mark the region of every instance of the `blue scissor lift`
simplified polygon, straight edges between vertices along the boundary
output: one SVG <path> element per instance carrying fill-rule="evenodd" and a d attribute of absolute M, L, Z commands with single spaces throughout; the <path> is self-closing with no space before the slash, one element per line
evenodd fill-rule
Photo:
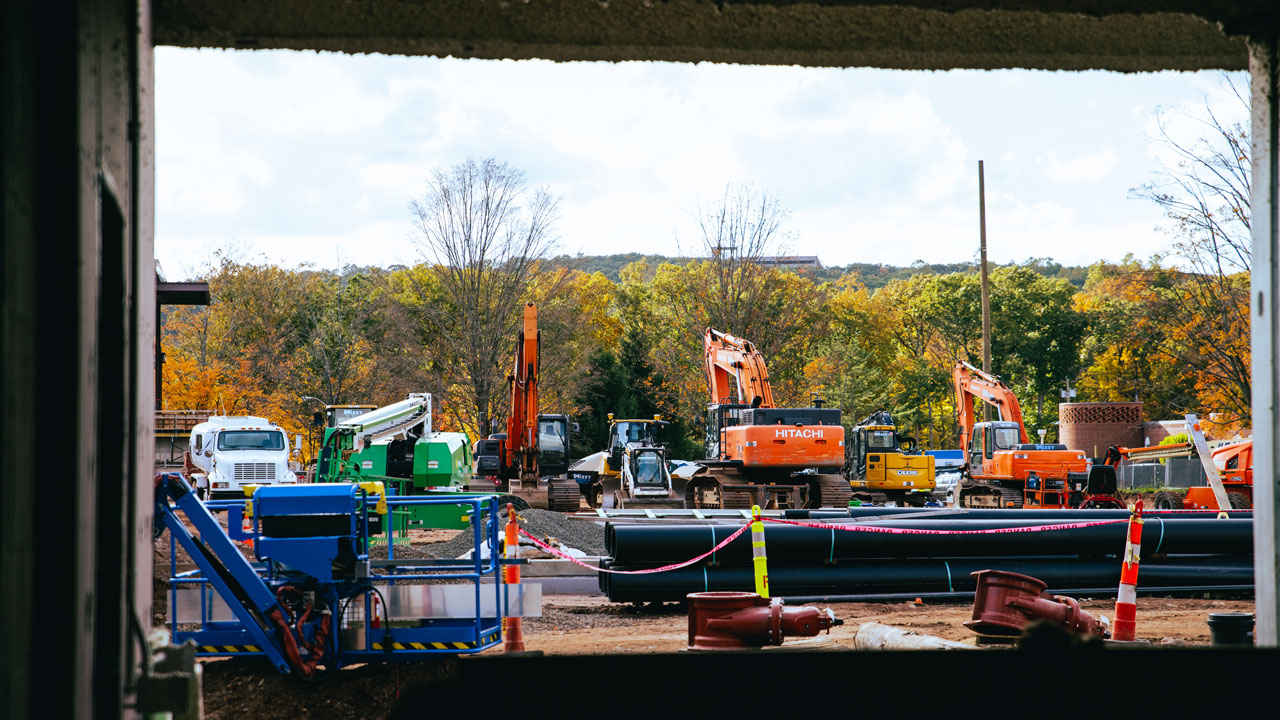
<path fill-rule="evenodd" d="M 354 663 L 401 661 L 479 652 L 499 643 L 507 593 L 499 574 L 499 512 L 496 495 L 457 495 L 447 498 L 387 497 L 380 483 L 266 486 L 255 489 L 251 501 L 200 501 L 181 475 L 167 473 L 156 478 L 156 529 L 170 531 L 170 630 L 176 644 L 192 639 L 200 656 L 265 656 L 283 673 L 297 672 L 307 677 Z M 390 510 L 419 504 L 453 505 L 471 521 L 475 551 L 469 560 L 395 559 L 390 530 Z M 388 559 L 370 560 L 370 539 L 386 532 Z M 178 572 L 178 546 L 192 559 L 196 569 Z M 253 561 L 244 555 L 235 542 L 252 543 Z M 245 509 L 252 511 L 252 530 L 242 530 Z M 199 603 L 179 602 L 192 594 L 197 588 Z M 214 512 L 227 512 L 225 530 Z M 482 558 L 482 544 L 495 551 Z"/>

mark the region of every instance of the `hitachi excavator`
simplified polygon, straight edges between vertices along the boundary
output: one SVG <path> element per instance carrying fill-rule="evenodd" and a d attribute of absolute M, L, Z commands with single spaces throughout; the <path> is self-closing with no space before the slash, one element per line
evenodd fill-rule
<path fill-rule="evenodd" d="M 1017 397 L 999 378 L 961 361 L 953 371 L 957 410 L 966 462 L 966 478 L 958 493 L 958 506 L 974 508 L 1075 508 L 1094 498 L 1108 498 L 1115 488 L 1115 469 L 1104 465 L 1091 469 L 1084 452 L 1067 449 L 1063 444 L 1029 444 Z M 996 408 L 1000 419 L 990 422 L 976 422 L 974 399 Z M 1089 503 L 1096 506 L 1101 500 Z"/>
<path fill-rule="evenodd" d="M 566 415 L 539 415 L 538 386 L 540 367 L 540 332 L 537 326 L 537 311 L 534 302 L 525 304 L 522 328 L 518 335 L 513 373 L 508 378 L 511 398 L 506 433 L 497 433 L 476 444 L 476 474 L 483 478 L 494 478 L 496 492 L 510 492 L 536 507 L 565 512 L 574 512 L 579 509 L 580 491 L 577 483 L 567 477 L 570 424 Z"/>
<path fill-rule="evenodd" d="M 708 470 L 689 479 L 685 495 L 691 508 L 748 508 L 756 504 L 764 508 L 847 507 L 853 491 L 843 474 L 845 434 L 838 408 L 823 408 L 818 400 L 809 408 L 776 408 L 764 358 L 752 342 L 708 328 L 704 337 L 705 362 L 711 398 L 707 413 L 706 459 L 700 463 Z"/>

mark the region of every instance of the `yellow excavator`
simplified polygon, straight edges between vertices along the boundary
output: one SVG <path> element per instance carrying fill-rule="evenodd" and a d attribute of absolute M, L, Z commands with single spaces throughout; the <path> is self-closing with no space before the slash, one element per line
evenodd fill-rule
<path fill-rule="evenodd" d="M 846 446 L 847 456 L 846 474 L 850 482 L 854 499 L 867 503 L 882 503 L 891 501 L 899 505 L 924 506 L 936 486 L 934 457 L 920 452 L 917 448 L 915 439 L 900 435 L 889 412 L 882 409 L 871 414 L 852 429 L 850 443 Z"/>

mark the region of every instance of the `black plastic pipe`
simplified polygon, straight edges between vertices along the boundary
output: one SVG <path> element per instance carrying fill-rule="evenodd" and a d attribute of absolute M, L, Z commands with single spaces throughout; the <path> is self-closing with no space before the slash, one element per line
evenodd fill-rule
<path fill-rule="evenodd" d="M 879 517 L 922 516 L 935 516 L 939 518 L 974 519 L 1008 519 L 1047 518 L 1065 522 L 1071 522 L 1083 519 L 1110 519 L 1128 517 L 1132 512 L 1124 509 L 1039 509 L 1033 508 L 1011 509 L 973 509 L 886 507 L 851 507 L 846 510 L 830 509 L 809 509 L 783 510 L 783 518 L 801 520 L 807 519 L 826 520 L 849 518 L 858 519 Z M 1211 510 L 1158 511 L 1147 507 L 1143 513 L 1144 517 L 1189 518 L 1216 518 L 1218 511 Z M 1252 510 L 1232 510 L 1227 513 L 1232 519 L 1252 519 Z"/>
<path fill-rule="evenodd" d="M 787 595 L 784 603 L 790 605 L 799 604 L 910 601 L 917 599 L 924 601 L 973 601 L 973 592 L 955 592 L 951 593 L 917 593 L 833 595 Z M 1243 585 L 1152 587 L 1141 587 L 1137 594 L 1149 596 L 1193 597 L 1199 595 L 1210 594 L 1230 596 L 1236 594 L 1251 596 L 1255 590 L 1254 584 Z M 1048 588 L 1048 593 L 1079 598 L 1098 598 L 1115 597 L 1117 588 L 1080 588 L 1074 589 Z"/>
<path fill-rule="evenodd" d="M 1088 527 L 1030 531 L 1016 530 L 1047 524 L 1039 520 L 920 520 L 904 518 L 875 524 L 861 523 L 857 525 L 919 531 L 1008 531 L 976 534 L 933 534 L 850 531 L 765 523 L 766 552 L 771 564 L 837 564 L 847 560 L 867 558 L 970 557 L 980 556 L 1005 557 L 1036 555 L 1118 555 L 1125 550 L 1128 523 L 1119 522 Z M 668 525 L 610 524 L 606 526 L 606 549 L 616 564 L 660 564 L 687 560 L 710 550 L 739 528 L 732 525 Z M 1252 520 L 1167 519 L 1155 517 L 1144 520 L 1142 552 L 1144 559 L 1165 554 L 1247 554 L 1252 552 Z M 749 561 L 752 556 L 751 537 L 745 533 L 707 559 L 711 562 Z"/>
<path fill-rule="evenodd" d="M 960 558 L 947 560 L 865 561 L 838 566 L 769 566 L 770 595 L 777 597 L 802 596 L 873 595 L 974 592 L 975 584 L 972 572 L 991 569 L 1020 573 L 1042 580 L 1052 588 L 1104 588 L 1119 584 L 1120 566 L 1119 561 L 1070 558 L 1008 559 Z M 726 563 L 712 567 L 693 567 L 661 573 L 641 575 L 600 574 L 601 588 L 613 602 L 679 601 L 692 592 L 753 590 L 754 576 L 751 563 Z M 1248 555 L 1175 557 L 1141 564 L 1138 587 L 1238 587 L 1253 583 L 1253 559 Z M 637 568 L 610 564 L 616 570 Z"/>

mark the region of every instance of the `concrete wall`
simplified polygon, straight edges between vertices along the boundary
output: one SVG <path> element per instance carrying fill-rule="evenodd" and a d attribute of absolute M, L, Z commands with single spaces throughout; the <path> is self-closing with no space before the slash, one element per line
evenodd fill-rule
<path fill-rule="evenodd" d="M 60 3 L 7 2 L 0 11 L 0 68 L 0 185 L 3 189 L 0 300 L 0 403 L 0 454 L 6 466 L 0 477 L 0 615 L 6 624 L 1 650 L 0 718 L 120 717 L 125 716 L 140 657 L 130 621 L 150 618 L 151 347 L 154 304 L 150 85 L 152 48 L 147 0 L 80 0 Z"/>

